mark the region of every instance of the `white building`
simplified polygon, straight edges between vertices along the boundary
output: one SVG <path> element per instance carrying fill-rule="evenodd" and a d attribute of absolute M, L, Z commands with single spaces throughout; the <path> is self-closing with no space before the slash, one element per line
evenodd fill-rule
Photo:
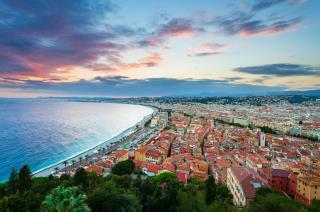
<path fill-rule="evenodd" d="M 241 167 L 232 167 L 227 169 L 227 186 L 233 196 L 233 201 L 234 205 L 241 207 L 248 205 L 249 201 L 253 199 L 255 195 L 257 189 L 261 187 L 261 182 L 262 181 L 258 180 L 257 174 L 253 169 Z"/>

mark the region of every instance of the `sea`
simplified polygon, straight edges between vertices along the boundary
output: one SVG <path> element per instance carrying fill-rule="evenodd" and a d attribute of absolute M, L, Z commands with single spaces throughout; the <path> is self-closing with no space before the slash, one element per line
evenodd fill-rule
<path fill-rule="evenodd" d="M 78 102 L 56 100 L 26 99 L 0 99 L 0 182 L 5 182 L 8 178 L 10 173 L 13 168 L 20 169 L 24 164 L 28 164 L 33 172 L 34 172 L 81 153 L 100 144 L 109 140 L 135 125 L 153 112 L 152 108 L 138 105 L 112 103 Z"/>

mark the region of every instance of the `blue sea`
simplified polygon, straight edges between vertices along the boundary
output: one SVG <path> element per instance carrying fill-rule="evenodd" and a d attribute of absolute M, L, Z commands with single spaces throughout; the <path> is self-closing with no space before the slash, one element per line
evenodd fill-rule
<path fill-rule="evenodd" d="M 20 169 L 24 164 L 28 164 L 33 172 L 41 169 L 75 155 L 110 139 L 125 130 L 133 126 L 140 121 L 146 116 L 152 113 L 152 109 L 147 107 L 136 105 L 109 103 L 77 102 L 45 100 L 16 100 L 0 99 L 0 182 L 7 180 L 10 173 L 13 167 Z"/>

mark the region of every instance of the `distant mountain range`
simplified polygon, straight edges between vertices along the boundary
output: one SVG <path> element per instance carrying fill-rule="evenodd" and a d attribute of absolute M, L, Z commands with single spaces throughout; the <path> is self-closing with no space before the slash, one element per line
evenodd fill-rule
<path fill-rule="evenodd" d="M 312 96 L 319 96 L 320 98 L 320 90 L 308 90 L 304 91 L 287 91 L 275 92 L 271 92 L 270 95 L 297 95 Z"/>
<path fill-rule="evenodd" d="M 204 92 L 197 94 L 193 94 L 173 95 L 169 95 L 172 97 L 182 96 L 189 97 L 195 96 L 196 97 L 223 97 L 227 96 L 232 97 L 237 97 L 256 96 L 275 96 L 292 95 L 311 96 L 319 96 L 320 98 L 320 90 L 310 90 L 300 91 L 296 90 L 294 91 L 284 91 L 264 92 L 259 92 L 249 93 L 245 92 L 241 93 L 235 93 L 233 94 L 229 92 Z"/>

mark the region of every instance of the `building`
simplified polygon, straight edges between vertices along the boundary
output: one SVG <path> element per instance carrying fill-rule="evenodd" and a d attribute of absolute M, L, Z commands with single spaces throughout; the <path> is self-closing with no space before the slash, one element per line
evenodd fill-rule
<path fill-rule="evenodd" d="M 118 150 L 112 153 L 111 156 L 112 157 L 116 158 L 115 159 L 115 163 L 117 163 L 121 161 L 128 160 L 129 157 L 128 150 L 127 150 L 121 149 L 123 150 Z"/>
<path fill-rule="evenodd" d="M 155 164 L 161 164 L 162 160 L 162 156 L 160 152 L 156 150 L 151 149 L 147 151 L 146 156 L 146 160 L 148 163 Z"/>
<path fill-rule="evenodd" d="M 313 173 L 309 171 L 304 173 L 302 173 L 299 177 L 298 175 L 297 186 L 296 200 L 304 203 L 309 205 L 310 204 L 311 204 L 314 199 L 320 200 L 320 175 L 318 174 Z"/>
<path fill-rule="evenodd" d="M 259 134 L 259 146 L 264 146 L 262 147 L 266 146 L 266 140 L 265 133 L 261 132 L 259 132 L 260 136 Z"/>
<path fill-rule="evenodd" d="M 236 206 L 243 207 L 248 205 L 248 204 L 254 197 L 257 189 L 261 187 L 261 182 L 258 178 L 257 174 L 253 169 L 241 167 L 231 167 L 227 169 L 227 186 L 233 196 L 233 202 Z"/>
<path fill-rule="evenodd" d="M 269 180 L 269 184 L 271 188 L 278 191 L 282 191 L 288 194 L 289 194 L 289 180 L 290 172 L 286 170 L 278 169 L 273 169 L 272 168 L 271 173 Z"/>
<path fill-rule="evenodd" d="M 146 153 L 148 149 L 147 146 L 142 146 L 142 147 L 136 150 L 135 149 L 134 156 L 134 157 L 136 161 L 145 162 L 146 160 Z"/>

